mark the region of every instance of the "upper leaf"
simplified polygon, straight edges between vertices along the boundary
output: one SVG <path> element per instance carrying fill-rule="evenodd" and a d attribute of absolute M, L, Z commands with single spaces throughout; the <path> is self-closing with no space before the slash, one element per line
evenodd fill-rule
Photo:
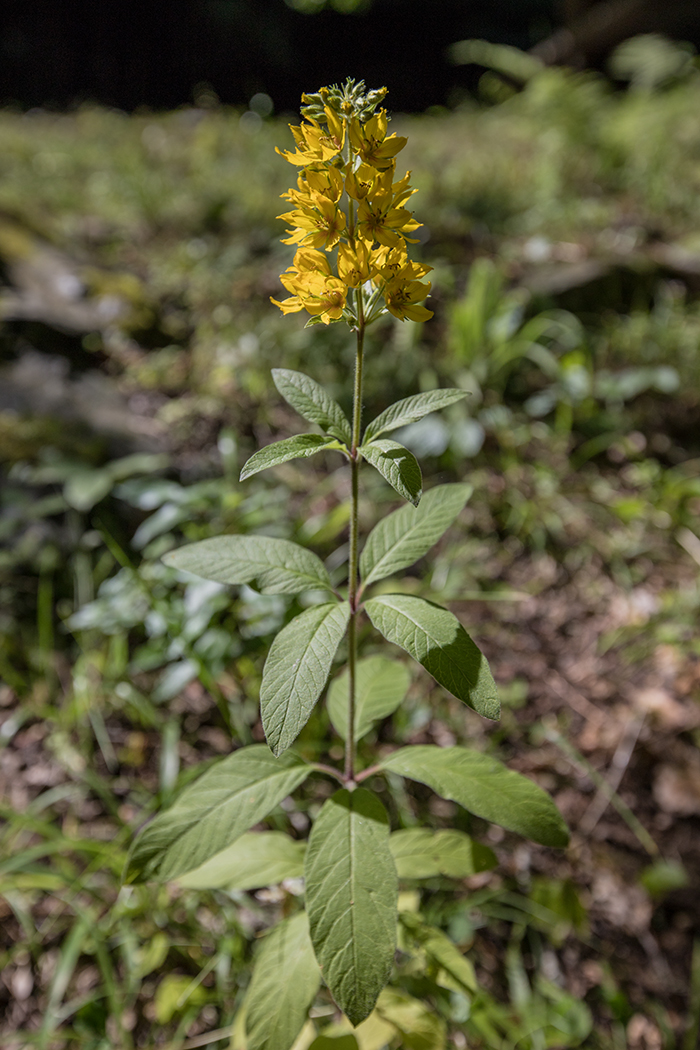
<path fill-rule="evenodd" d="M 350 604 L 333 602 L 310 608 L 286 625 L 273 641 L 264 666 L 260 695 L 261 713 L 266 738 L 275 755 L 281 754 L 292 744 L 307 721 L 327 681 L 336 651 L 347 627 L 350 614 Z"/>
<path fill-rule="evenodd" d="M 457 802 L 473 814 L 523 835 L 546 846 L 563 847 L 568 843 L 568 830 L 558 810 L 549 795 L 531 780 L 509 769 L 490 756 L 459 747 L 442 748 L 431 745 L 418 745 L 399 749 L 380 763 L 383 768 L 427 785 L 444 798 Z"/>
<path fill-rule="evenodd" d="M 252 977 L 245 997 L 247 1050 L 290 1050 L 305 1023 L 307 1014 L 320 985 L 321 976 L 309 935 L 307 914 L 302 911 L 278 923 L 262 942 L 257 951 Z"/>
<path fill-rule="evenodd" d="M 434 831 L 427 828 L 409 828 L 394 832 L 390 838 L 390 847 L 400 879 L 424 879 L 442 875 L 457 879 L 466 878 L 478 872 L 492 869 L 497 862 L 492 850 L 455 829 Z"/>
<path fill-rule="evenodd" d="M 281 831 L 265 832 L 246 832 L 231 845 L 194 870 L 180 877 L 178 881 L 181 886 L 192 889 L 225 888 L 229 890 L 247 890 L 279 884 L 285 879 L 303 876 L 304 858 L 306 844 L 292 839 Z"/>
<path fill-rule="evenodd" d="M 333 449 L 342 450 L 341 444 L 336 440 L 322 435 L 312 434 L 302 434 L 273 443 L 264 447 L 250 457 L 241 471 L 240 477 L 241 481 L 267 468 L 281 464 L 295 458 L 307 458 L 325 449 Z"/>
<path fill-rule="evenodd" d="M 496 686 L 486 659 L 451 612 L 423 599 L 408 595 L 390 594 L 367 600 L 364 606 L 371 621 L 387 640 L 400 646 L 425 667 L 439 683 L 479 713 L 493 719 L 499 719 L 500 709 Z"/>
<path fill-rule="evenodd" d="M 415 562 L 427 552 L 453 522 L 465 505 L 473 490 L 471 485 L 462 483 L 437 486 L 425 493 L 418 507 L 403 507 L 384 518 L 374 527 L 365 544 L 360 561 L 360 569 L 364 586 L 393 574 Z"/>
<path fill-rule="evenodd" d="M 306 856 L 306 901 L 312 941 L 325 980 L 335 1000 L 355 1026 L 369 1015 L 391 972 L 395 950 L 398 882 L 395 867 L 389 848 L 389 823 L 385 810 L 377 798 L 364 788 L 352 792 L 342 789 L 334 794 L 324 805 L 312 828 Z"/>
<path fill-rule="evenodd" d="M 411 452 L 397 442 L 387 439 L 381 439 L 369 444 L 363 444 L 360 449 L 362 456 L 379 471 L 382 475 L 402 497 L 417 506 L 422 494 L 422 477 L 420 468 L 416 459 Z"/>
<path fill-rule="evenodd" d="M 126 876 L 128 881 L 142 881 L 156 877 L 162 880 L 172 879 L 195 869 L 231 844 L 242 834 L 269 814 L 273 808 L 307 778 L 312 769 L 297 756 L 288 754 L 278 761 L 264 745 L 253 745 L 238 750 L 215 764 L 183 791 L 173 806 L 156 817 L 137 836 L 128 861 Z"/>
<path fill-rule="evenodd" d="M 351 441 L 351 430 L 349 421 L 336 401 L 314 380 L 301 372 L 277 368 L 272 370 L 273 380 L 281 396 L 307 420 L 321 426 L 324 430 L 348 445 Z"/>
<path fill-rule="evenodd" d="M 403 664 L 380 656 L 373 656 L 358 661 L 356 667 L 355 712 L 355 741 L 359 740 L 371 729 L 375 722 L 392 714 L 403 700 L 410 684 L 410 673 Z M 349 675 L 346 669 L 333 680 L 329 689 L 327 703 L 330 718 L 334 727 L 343 740 L 347 740 L 348 726 L 347 717 L 348 713 Z"/>
<path fill-rule="evenodd" d="M 417 421 L 430 413 L 445 407 L 466 397 L 469 392 L 451 388 L 418 394 L 401 400 L 391 405 L 367 425 L 363 438 L 364 442 L 372 441 L 382 433 L 386 433 Z"/>
<path fill-rule="evenodd" d="M 223 584 L 247 584 L 255 581 L 262 594 L 295 594 L 310 588 L 332 589 L 330 578 L 322 562 L 314 553 L 288 540 L 262 536 L 225 535 L 194 543 L 167 553 L 162 559 L 166 564 Z"/>

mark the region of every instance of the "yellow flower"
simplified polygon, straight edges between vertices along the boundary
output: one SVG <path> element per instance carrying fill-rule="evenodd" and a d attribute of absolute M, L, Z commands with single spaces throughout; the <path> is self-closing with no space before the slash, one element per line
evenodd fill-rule
<path fill-rule="evenodd" d="M 342 173 L 338 168 L 332 167 L 306 167 L 300 173 L 297 180 L 298 190 L 290 190 L 280 195 L 292 203 L 301 204 L 309 203 L 318 195 L 325 197 L 334 202 L 338 201 L 342 194 L 344 186 Z"/>
<path fill-rule="evenodd" d="M 292 295 L 281 302 L 271 297 L 271 301 L 286 314 L 306 309 L 312 316 L 319 315 L 325 324 L 341 318 L 346 304 L 347 290 L 345 283 L 333 275 L 327 256 L 322 252 L 313 249 L 301 248 L 296 252 L 293 264 L 280 277 L 281 282 Z"/>
<path fill-rule="evenodd" d="M 318 194 L 313 194 L 308 204 L 304 203 L 292 212 L 284 213 L 277 217 L 288 222 L 293 228 L 287 231 L 290 236 L 282 239 L 282 243 L 291 244 L 296 243 L 315 248 L 325 248 L 328 252 L 337 244 L 346 226 L 346 217 L 343 211 L 339 209 L 335 202 Z"/>
<path fill-rule="evenodd" d="M 380 170 L 392 165 L 395 157 L 406 144 L 407 138 L 392 134 L 387 139 L 386 134 L 388 121 L 386 110 L 382 109 L 363 125 L 356 118 L 350 122 L 349 135 L 352 150 L 365 162 Z"/>
<path fill-rule="evenodd" d="M 339 245 L 337 263 L 338 275 L 348 287 L 356 288 L 370 278 L 369 252 L 365 244 L 360 241 L 356 241 L 354 247 L 344 244 Z"/>
<path fill-rule="evenodd" d="M 393 248 L 381 247 L 374 250 L 371 254 L 371 275 L 377 285 L 382 281 L 386 282 L 399 277 L 404 281 L 420 279 L 429 273 L 433 268 L 424 264 L 420 264 L 410 260 L 404 248 Z"/>
<path fill-rule="evenodd" d="M 309 275 L 308 294 L 304 301 L 304 308 L 313 316 L 319 316 L 326 326 L 332 320 L 341 320 L 346 303 L 347 289 L 344 283 L 337 278 L 331 277 L 325 279 L 318 275 Z"/>
<path fill-rule="evenodd" d="M 357 235 L 371 246 L 376 241 L 388 247 L 402 246 L 407 238 L 405 234 L 418 228 L 421 224 L 417 223 L 407 209 L 393 207 L 391 194 L 374 195 L 372 199 L 366 198 L 360 202 L 358 210 Z"/>
<path fill-rule="evenodd" d="M 365 199 L 372 189 L 379 172 L 374 168 L 366 164 L 361 164 L 356 171 L 347 172 L 345 183 L 345 189 L 349 197 L 357 201 Z"/>
<path fill-rule="evenodd" d="M 407 318 L 413 321 L 425 321 L 433 317 L 433 312 L 418 304 L 430 294 L 431 282 L 424 283 L 414 280 L 407 282 L 401 278 L 394 278 L 385 285 L 384 292 L 384 297 L 387 308 L 394 316 L 402 320 Z"/>
<path fill-rule="evenodd" d="M 327 129 L 321 126 L 317 121 L 312 119 L 310 123 L 290 127 L 298 150 L 294 153 L 276 148 L 277 152 L 292 164 L 305 165 L 328 161 L 334 158 L 343 148 L 345 137 L 345 123 L 326 105 L 325 110 Z"/>

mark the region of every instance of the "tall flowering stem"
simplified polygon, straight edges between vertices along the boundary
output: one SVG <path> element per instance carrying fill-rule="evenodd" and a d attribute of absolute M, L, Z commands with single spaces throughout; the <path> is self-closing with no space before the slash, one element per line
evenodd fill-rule
<path fill-rule="evenodd" d="M 290 223 L 284 243 L 298 245 L 292 265 L 281 276 L 282 285 L 292 294 L 285 301 L 271 300 L 285 313 L 306 311 L 310 316 L 309 324 L 345 321 L 356 332 L 357 342 L 350 456 L 351 484 L 348 589 L 350 616 L 348 630 L 349 658 L 348 726 L 355 725 L 358 595 L 358 503 L 365 329 L 386 312 L 402 320 L 425 321 L 433 314 L 419 303 L 430 293 L 430 283 L 421 280 L 431 269 L 408 259 L 407 243 L 414 243 L 408 235 L 420 227 L 405 205 L 415 191 L 409 186 L 410 172 L 395 182 L 396 158 L 408 140 L 388 133 L 387 110 L 376 108 L 386 92 L 382 90 L 363 95 L 360 86 L 348 81 L 343 88 L 324 88 L 315 96 L 304 96 L 306 122 L 291 128 L 297 149 L 279 153 L 300 169 L 296 186 L 282 195 L 294 208 L 278 217 Z M 349 784 L 354 782 L 355 739 L 352 731 L 347 733 L 344 776 Z"/>

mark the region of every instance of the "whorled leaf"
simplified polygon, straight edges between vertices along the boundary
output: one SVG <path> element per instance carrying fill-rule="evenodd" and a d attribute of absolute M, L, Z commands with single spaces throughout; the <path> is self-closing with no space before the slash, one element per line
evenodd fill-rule
<path fill-rule="evenodd" d="M 398 882 L 395 867 L 389 848 L 389 823 L 385 810 L 377 798 L 365 789 L 348 790 L 340 789 L 323 805 L 311 832 L 305 861 L 306 902 L 313 945 L 326 982 L 335 1000 L 355 1026 L 370 1014 L 391 973 L 395 948 Z"/>
<path fill-rule="evenodd" d="M 300 434 L 268 445 L 253 454 L 247 461 L 241 471 L 240 476 L 240 482 L 263 470 L 286 462 L 296 458 L 308 458 L 323 450 L 343 450 L 343 446 L 336 439 L 316 434 Z"/>
<path fill-rule="evenodd" d="M 433 745 L 417 745 L 400 749 L 381 761 L 381 767 L 427 785 L 443 798 L 456 802 L 475 815 L 547 846 L 564 847 L 568 842 L 568 831 L 562 817 L 550 796 L 530 779 L 509 769 L 490 756 L 460 747 L 441 748 Z"/>
<path fill-rule="evenodd" d="M 397 442 L 387 439 L 381 439 L 369 444 L 363 444 L 360 449 L 362 457 L 379 471 L 382 475 L 403 498 L 417 506 L 422 496 L 422 475 L 417 461 L 411 452 Z"/>
<path fill-rule="evenodd" d="M 379 656 L 372 656 L 358 661 L 356 666 L 355 713 L 355 740 L 361 739 L 375 723 L 393 713 L 405 697 L 411 680 L 410 673 L 404 664 Z M 331 683 L 328 693 L 327 706 L 332 724 L 343 740 L 347 739 L 348 725 L 349 672 L 346 668 Z"/>
<path fill-rule="evenodd" d="M 275 755 L 279 755 L 291 745 L 307 721 L 327 681 L 338 646 L 346 630 L 350 614 L 349 603 L 332 602 L 310 608 L 286 625 L 273 641 L 264 666 L 260 695 L 261 713 L 266 738 Z"/>
<path fill-rule="evenodd" d="M 311 767 L 293 754 L 277 760 L 264 745 L 253 745 L 241 749 L 219 761 L 183 791 L 175 803 L 143 828 L 135 840 L 127 863 L 126 881 L 143 881 L 153 878 L 164 880 L 173 879 L 197 868 L 230 845 L 241 835 L 269 814 L 274 807 L 308 777 Z"/>
<path fill-rule="evenodd" d="M 473 490 L 471 485 L 462 483 L 437 486 L 425 493 L 417 507 L 403 507 L 381 520 L 369 534 L 360 558 L 360 569 L 363 587 L 391 575 L 411 565 L 424 555 L 440 538 L 464 507 Z"/>
<path fill-rule="evenodd" d="M 399 594 L 390 594 L 367 600 L 364 607 L 373 625 L 389 641 L 400 646 L 424 666 L 437 681 L 459 699 L 487 718 L 499 719 L 500 707 L 496 686 L 486 659 L 453 614 L 447 610 L 421 598 Z"/>
<path fill-rule="evenodd" d="M 247 1050 L 290 1050 L 304 1025 L 308 1011 L 320 986 L 321 976 L 310 938 L 307 915 L 302 911 L 278 923 L 262 942 L 256 954 L 253 973 L 245 998 Z"/>
<path fill-rule="evenodd" d="M 380 434 L 389 432 L 419 420 L 428 414 L 448 406 L 468 396 L 469 392 L 453 388 L 448 388 L 414 395 L 392 404 L 367 425 L 363 438 L 363 442 L 374 441 Z"/>
<path fill-rule="evenodd" d="M 306 420 L 317 424 L 325 431 L 348 445 L 351 441 L 351 428 L 346 416 L 335 400 L 313 379 L 301 372 L 277 368 L 272 370 L 273 381 L 281 396 Z"/>
<path fill-rule="evenodd" d="M 224 584 L 247 584 L 254 581 L 262 594 L 297 594 L 304 590 L 314 588 L 332 589 L 329 575 L 318 556 L 295 543 L 284 539 L 261 536 L 224 535 L 184 546 L 163 556 L 163 561 L 169 566 Z"/>

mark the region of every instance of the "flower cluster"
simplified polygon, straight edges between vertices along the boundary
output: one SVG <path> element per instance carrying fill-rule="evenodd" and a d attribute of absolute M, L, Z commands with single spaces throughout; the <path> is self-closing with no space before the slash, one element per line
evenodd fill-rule
<path fill-rule="evenodd" d="M 316 96 L 304 96 L 306 123 L 290 127 L 295 141 L 294 151 L 276 151 L 299 169 L 296 188 L 283 194 L 291 209 L 280 216 L 290 226 L 282 243 L 297 245 L 293 263 L 280 277 L 290 296 L 283 301 L 272 300 L 285 314 L 305 310 L 311 315 L 310 323 L 344 320 L 365 326 L 387 311 L 402 320 L 426 321 L 433 313 L 420 304 L 430 292 L 430 283 L 421 280 L 432 268 L 410 261 L 406 243 L 416 243 L 409 235 L 420 227 L 405 205 L 415 191 L 409 184 L 410 172 L 395 182 L 396 157 L 406 143 L 406 138 L 387 133 L 388 119 L 385 109 L 374 110 L 386 91 L 382 90 L 362 95 L 363 85 L 349 81 L 341 88 L 322 89 Z"/>

